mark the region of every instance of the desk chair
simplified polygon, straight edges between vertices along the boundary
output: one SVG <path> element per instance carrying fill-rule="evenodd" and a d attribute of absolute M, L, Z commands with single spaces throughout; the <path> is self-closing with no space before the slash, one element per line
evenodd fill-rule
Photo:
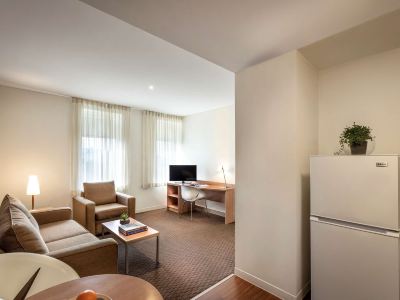
<path fill-rule="evenodd" d="M 188 186 L 182 185 L 181 188 L 181 197 L 184 202 L 186 202 L 190 203 L 191 211 L 190 209 L 191 217 L 191 221 L 192 219 L 192 213 L 193 203 L 194 203 L 199 200 L 204 200 L 205 202 L 205 207 L 208 215 L 207 201 L 205 198 L 205 193 L 202 191 L 198 189 Z"/>

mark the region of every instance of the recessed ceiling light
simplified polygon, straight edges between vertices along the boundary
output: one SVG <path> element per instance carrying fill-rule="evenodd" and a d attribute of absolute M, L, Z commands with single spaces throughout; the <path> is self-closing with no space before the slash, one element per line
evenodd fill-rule
<path fill-rule="evenodd" d="M 154 86 L 153 85 L 149 85 L 148 88 L 150 90 L 154 90 Z"/>

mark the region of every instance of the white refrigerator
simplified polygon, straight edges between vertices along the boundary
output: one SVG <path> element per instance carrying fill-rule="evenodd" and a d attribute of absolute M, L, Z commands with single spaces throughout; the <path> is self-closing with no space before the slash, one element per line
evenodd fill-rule
<path fill-rule="evenodd" d="M 393 155 L 371 156 L 313 156 L 310 160 L 311 192 L 310 222 L 311 230 L 311 292 L 312 300 L 366 300 L 370 299 L 381 300 L 399 300 L 400 278 L 399 249 L 399 156 Z"/>

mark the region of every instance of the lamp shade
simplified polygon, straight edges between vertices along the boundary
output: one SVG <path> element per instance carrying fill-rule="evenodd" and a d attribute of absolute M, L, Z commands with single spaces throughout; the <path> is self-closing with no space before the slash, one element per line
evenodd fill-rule
<path fill-rule="evenodd" d="M 26 194 L 29 195 L 38 195 L 40 194 L 40 190 L 38 178 L 36 175 L 31 175 L 28 177 L 28 181 Z"/>

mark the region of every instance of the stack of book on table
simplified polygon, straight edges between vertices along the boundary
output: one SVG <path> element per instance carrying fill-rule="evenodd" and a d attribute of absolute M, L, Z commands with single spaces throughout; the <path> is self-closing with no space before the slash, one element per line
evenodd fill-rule
<path fill-rule="evenodd" d="M 134 234 L 145 231 L 148 229 L 146 225 L 137 221 L 133 221 L 132 223 L 127 224 L 119 225 L 119 232 L 124 235 L 126 236 Z"/>

